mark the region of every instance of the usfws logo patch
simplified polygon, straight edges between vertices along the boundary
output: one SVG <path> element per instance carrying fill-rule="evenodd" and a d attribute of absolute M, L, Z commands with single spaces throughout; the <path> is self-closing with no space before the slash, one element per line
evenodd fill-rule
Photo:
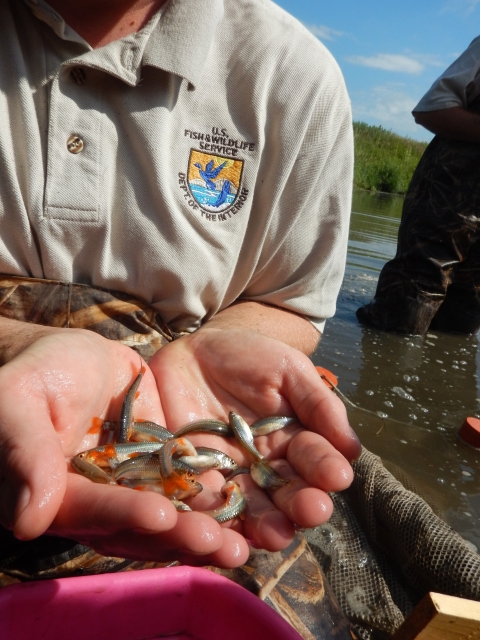
<path fill-rule="evenodd" d="M 185 191 L 184 196 L 191 208 L 200 210 L 202 215 L 208 220 L 215 221 L 227 220 L 240 210 L 248 196 L 248 190 L 242 187 L 242 177 L 244 165 L 244 160 L 207 153 L 191 148 L 187 174 L 179 174 L 179 185 Z"/>

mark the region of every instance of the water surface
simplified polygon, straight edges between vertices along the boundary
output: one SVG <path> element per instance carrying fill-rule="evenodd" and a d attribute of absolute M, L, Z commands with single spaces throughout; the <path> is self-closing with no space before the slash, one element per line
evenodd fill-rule
<path fill-rule="evenodd" d="M 350 421 L 365 446 L 383 459 L 387 467 L 401 473 L 403 481 L 434 505 L 438 513 L 467 540 L 480 550 L 480 452 L 462 443 L 456 435 L 466 416 L 480 416 L 478 337 L 432 332 L 423 338 L 384 332 L 359 325 L 355 315 L 356 309 L 373 298 L 379 273 L 384 263 L 395 255 L 397 235 L 403 201 L 402 197 L 358 191 L 354 195 L 346 272 L 339 298 L 335 317 L 327 322 L 326 329 L 319 347 L 312 358 L 314 362 L 334 372 L 339 377 L 339 388 L 359 409 L 348 407 Z"/>

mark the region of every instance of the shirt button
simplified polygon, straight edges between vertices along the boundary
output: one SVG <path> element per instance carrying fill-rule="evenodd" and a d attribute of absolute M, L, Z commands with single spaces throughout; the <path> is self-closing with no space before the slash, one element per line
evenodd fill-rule
<path fill-rule="evenodd" d="M 67 148 L 69 152 L 73 154 L 77 154 L 81 152 L 84 148 L 84 142 L 79 136 L 75 135 L 71 135 L 67 141 Z"/>
<path fill-rule="evenodd" d="M 79 66 L 78 66 L 71 68 L 70 75 L 71 79 L 77 84 L 80 85 L 84 84 L 86 81 L 86 74 L 83 68 Z"/>

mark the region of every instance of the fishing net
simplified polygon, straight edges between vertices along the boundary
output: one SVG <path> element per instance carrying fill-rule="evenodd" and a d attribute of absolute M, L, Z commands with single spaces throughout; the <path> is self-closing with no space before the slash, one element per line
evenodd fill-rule
<path fill-rule="evenodd" d="M 480 601 L 480 556 L 472 550 L 466 541 L 439 517 L 428 503 L 415 493 L 409 490 L 386 469 L 379 457 L 364 449 L 361 456 L 354 464 L 354 482 L 348 490 L 331 496 L 335 506 L 333 515 L 327 524 L 306 532 L 306 538 L 337 598 L 342 609 L 351 622 L 357 636 L 362 640 L 383 640 L 391 637 L 422 597 L 431 591 Z"/>
<path fill-rule="evenodd" d="M 416 604 L 429 590 L 480 601 L 480 556 L 471 550 L 467 543 L 435 513 L 435 504 L 428 496 L 420 497 L 401 470 L 384 466 L 381 459 L 364 449 L 360 458 L 354 465 L 354 482 L 348 490 L 332 496 L 335 508 L 331 520 L 323 526 L 297 535 L 288 549 L 275 554 L 253 549 L 247 565 L 231 571 L 214 570 L 228 576 L 265 600 L 293 625 L 306 640 L 351 640 L 350 625 L 359 640 L 382 640 L 390 638 Z M 0 315 L 19 320 L 52 326 L 84 328 L 121 342 L 139 351 L 146 360 L 159 348 L 178 336 L 171 333 L 156 311 L 122 293 L 52 281 L 0 276 Z M 106 558 L 75 541 L 43 536 L 27 543 L 16 540 L 9 531 L 0 528 L 0 587 L 16 582 L 79 575 L 136 570 L 164 566 L 153 562 L 138 562 L 122 558 Z"/>

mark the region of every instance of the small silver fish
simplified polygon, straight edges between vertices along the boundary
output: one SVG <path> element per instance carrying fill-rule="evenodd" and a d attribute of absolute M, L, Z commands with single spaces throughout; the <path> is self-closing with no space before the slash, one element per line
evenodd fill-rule
<path fill-rule="evenodd" d="M 253 437 L 269 434 L 282 429 L 291 424 L 298 422 L 297 418 L 284 416 L 273 416 L 258 420 L 250 426 Z"/>
<path fill-rule="evenodd" d="M 152 421 L 143 421 L 134 421 L 131 426 L 131 430 L 129 442 L 164 442 L 174 437 L 173 433 L 164 427 Z M 118 431 L 119 427 L 119 421 L 104 420 L 102 424 L 101 431 L 104 436 L 103 439 L 108 443 L 113 442 L 115 435 Z"/>
<path fill-rule="evenodd" d="M 139 456 L 123 462 L 114 469 L 112 475 L 115 480 L 120 484 L 127 479 L 131 480 L 158 481 L 162 481 L 159 456 L 154 454 Z M 174 472 L 187 477 L 195 477 L 199 475 L 200 471 L 194 468 L 181 459 L 172 459 L 172 465 Z"/>
<path fill-rule="evenodd" d="M 132 419 L 133 405 L 138 387 L 142 379 L 145 369 L 142 364 L 140 371 L 137 376 L 129 388 L 126 394 L 122 405 L 116 440 L 119 443 L 127 442 L 130 435 L 132 424 Z"/>
<path fill-rule="evenodd" d="M 232 481 L 228 481 L 222 488 L 222 494 L 226 499 L 224 505 L 215 509 L 208 511 L 204 511 L 203 513 L 213 518 L 219 523 L 223 523 L 241 515 L 244 511 L 246 507 L 246 502 L 238 484 Z"/>
<path fill-rule="evenodd" d="M 129 460 L 143 454 L 152 453 L 159 450 L 163 445 L 162 443 L 142 442 L 144 443 L 129 443 L 109 444 L 94 448 L 81 452 L 72 458 L 71 463 L 72 467 L 80 474 L 95 482 L 100 483 L 112 484 L 112 479 L 110 471 L 126 460 Z"/>
<path fill-rule="evenodd" d="M 196 451 L 186 439 L 168 441 L 159 452 L 148 456 L 142 456 L 122 463 L 114 472 L 116 481 L 123 486 L 138 490 L 157 492 L 172 500 L 179 500 L 196 495 L 204 488 L 196 479 L 198 472 L 179 460 L 171 458 L 173 453 L 185 451 L 189 453 Z M 166 455 L 162 460 L 162 452 L 165 447 L 169 448 Z"/>
<path fill-rule="evenodd" d="M 282 477 L 271 466 L 266 459 L 258 461 L 254 461 L 250 468 L 250 473 L 252 478 L 257 485 L 265 489 L 275 489 L 288 484 L 289 480 Z"/>
<path fill-rule="evenodd" d="M 182 512 L 191 512 L 192 510 L 189 506 L 182 501 L 180 500 L 173 500 L 175 499 L 171 500 L 177 511 Z"/>
<path fill-rule="evenodd" d="M 136 442 L 163 442 L 175 438 L 174 434 L 164 427 L 151 421 L 138 421 L 133 422 L 130 440 Z"/>
<path fill-rule="evenodd" d="M 126 479 L 122 480 L 121 485 L 135 490 L 148 491 L 159 493 L 173 501 L 178 500 L 182 500 L 188 497 L 195 496 L 203 490 L 203 486 L 195 479 L 185 480 L 179 476 L 177 477 L 171 477 L 165 480 L 153 481 L 146 481 L 143 479 Z"/>
<path fill-rule="evenodd" d="M 215 469 L 221 471 L 232 471 L 238 468 L 238 464 L 229 456 L 225 453 L 216 449 L 205 447 L 196 447 L 198 457 L 207 458 L 209 459 L 209 463 L 207 463 L 203 469 Z M 200 467 L 200 464 L 195 465 L 195 461 L 185 460 L 185 457 L 180 459 L 195 467 Z"/>
<path fill-rule="evenodd" d="M 76 472 L 96 483 L 109 484 L 116 484 L 115 482 L 109 474 L 98 466 L 87 459 L 79 455 L 72 458 L 71 463 Z"/>
<path fill-rule="evenodd" d="M 233 433 L 229 425 L 219 420 L 213 419 L 202 419 L 190 423 L 184 426 L 174 433 L 174 437 L 177 438 L 181 437 L 189 433 L 196 432 L 202 432 L 211 433 L 224 436 L 232 436 Z"/>
<path fill-rule="evenodd" d="M 196 450 L 190 442 L 185 438 L 175 438 L 165 443 L 158 453 L 160 469 L 160 473 L 163 479 L 170 477 L 174 472 L 172 458 L 175 453 L 177 457 L 186 456 L 196 456 L 197 454 Z"/>
<path fill-rule="evenodd" d="M 237 440 L 256 460 L 261 460 L 265 457 L 259 453 L 254 444 L 253 440 L 253 436 L 250 428 L 243 418 L 234 412 L 232 410 L 229 414 L 229 422 Z"/>

